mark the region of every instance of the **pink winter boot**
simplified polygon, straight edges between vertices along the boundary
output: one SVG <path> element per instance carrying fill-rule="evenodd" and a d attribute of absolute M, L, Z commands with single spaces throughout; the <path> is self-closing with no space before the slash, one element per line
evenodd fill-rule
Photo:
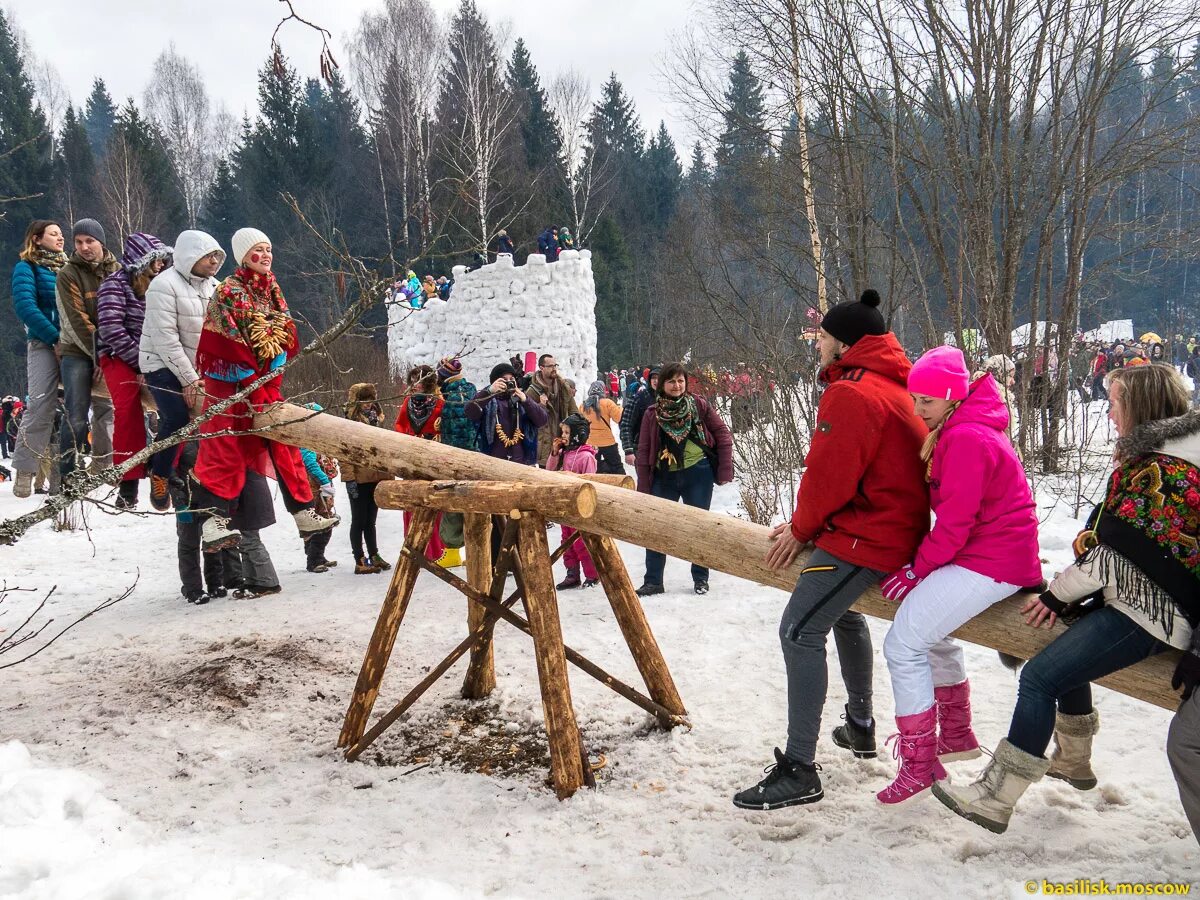
<path fill-rule="evenodd" d="M 934 706 L 925 711 L 914 715 L 896 717 L 899 735 L 892 735 L 887 742 L 897 741 L 893 754 L 900 759 L 900 765 L 896 778 L 889 786 L 877 794 L 877 798 L 881 803 L 892 805 L 903 803 L 928 790 L 934 781 L 943 779 L 947 776 L 937 757 L 937 712 Z"/>
<path fill-rule="evenodd" d="M 937 755 L 941 763 L 977 758 L 983 754 L 971 727 L 971 711 L 969 699 L 969 682 L 965 680 L 959 684 L 935 687 L 935 692 L 938 726 Z"/>

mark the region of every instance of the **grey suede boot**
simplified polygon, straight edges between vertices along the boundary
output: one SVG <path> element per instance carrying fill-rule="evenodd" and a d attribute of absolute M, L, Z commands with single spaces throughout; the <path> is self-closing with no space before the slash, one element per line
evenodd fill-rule
<path fill-rule="evenodd" d="M 1051 777 L 1065 781 L 1079 790 L 1091 790 L 1097 786 L 1098 780 L 1090 765 L 1093 737 L 1098 732 L 1099 722 L 1098 710 L 1088 714 L 1074 715 L 1057 714 L 1055 729 L 1056 746 L 1051 758 L 1047 774 Z"/>
<path fill-rule="evenodd" d="M 1045 775 L 1050 761 L 1021 751 L 1005 739 L 999 743 L 991 761 L 976 781 L 964 787 L 957 787 L 945 781 L 934 781 L 931 791 L 943 804 L 960 816 L 994 833 L 1005 833 L 1015 805 L 1028 787 Z"/>

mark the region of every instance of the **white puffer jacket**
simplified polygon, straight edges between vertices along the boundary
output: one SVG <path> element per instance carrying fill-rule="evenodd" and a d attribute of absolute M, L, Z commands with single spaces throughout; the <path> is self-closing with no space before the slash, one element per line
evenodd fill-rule
<path fill-rule="evenodd" d="M 214 238 L 202 231 L 188 230 L 181 233 L 175 243 L 173 266 L 163 271 L 153 279 L 147 290 L 145 320 L 139 347 L 140 368 L 144 374 L 168 368 L 184 387 L 198 379 L 194 361 L 208 303 L 219 283 L 214 277 L 203 278 L 192 275 L 191 270 L 201 258 L 221 248 Z"/>

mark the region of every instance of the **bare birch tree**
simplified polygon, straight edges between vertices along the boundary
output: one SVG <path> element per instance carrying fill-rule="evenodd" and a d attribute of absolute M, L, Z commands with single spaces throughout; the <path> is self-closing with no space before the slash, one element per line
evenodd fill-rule
<path fill-rule="evenodd" d="M 363 13 L 348 51 L 354 83 L 368 115 L 368 122 L 373 134 L 390 245 L 403 244 L 406 257 L 415 258 L 428 251 L 435 230 L 430 165 L 432 154 L 432 123 L 442 56 L 433 50 L 444 45 L 443 28 L 429 0 L 386 0 L 381 11 Z M 398 206 L 393 215 L 391 204 L 393 195 Z"/>
<path fill-rule="evenodd" d="M 160 128 L 182 192 L 189 227 L 194 227 L 202 204 L 214 177 L 217 157 L 210 101 L 202 78 L 197 67 L 179 54 L 172 43 L 156 59 L 144 96 L 144 103 L 147 114 Z"/>
<path fill-rule="evenodd" d="M 610 189 L 615 174 L 610 155 L 597 160 L 595 155 L 587 153 L 587 119 L 592 106 L 592 92 L 589 80 L 576 69 L 568 69 L 554 78 L 549 89 L 550 106 L 562 129 L 565 164 L 562 171 L 571 208 L 571 229 L 580 244 L 585 244 L 591 231 L 608 206 L 612 196 Z"/>
<path fill-rule="evenodd" d="M 508 24 L 494 30 L 473 5 L 463 6 L 451 29 L 449 59 L 443 71 L 438 116 L 440 131 L 436 145 L 451 197 L 450 214 L 454 222 L 471 240 L 478 252 L 485 252 L 491 239 L 498 212 L 513 201 L 512 185 L 504 183 L 505 157 L 520 109 L 503 82 L 501 60 L 506 54 L 510 33 Z"/>

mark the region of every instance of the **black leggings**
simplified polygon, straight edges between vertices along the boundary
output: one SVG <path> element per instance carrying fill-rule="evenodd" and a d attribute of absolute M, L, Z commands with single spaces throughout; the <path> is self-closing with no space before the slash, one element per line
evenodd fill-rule
<path fill-rule="evenodd" d="M 376 522 L 379 509 L 375 501 L 375 491 L 378 483 L 347 482 L 347 489 L 351 510 L 350 539 L 354 556 L 356 561 L 363 558 L 363 543 L 365 538 L 368 556 L 374 556 L 378 551 L 376 532 Z"/>

